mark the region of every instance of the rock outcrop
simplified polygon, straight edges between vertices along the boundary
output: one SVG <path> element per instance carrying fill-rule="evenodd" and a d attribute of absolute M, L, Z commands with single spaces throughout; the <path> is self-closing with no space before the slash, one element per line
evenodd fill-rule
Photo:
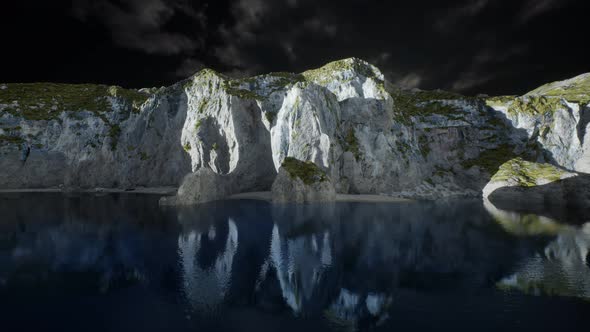
<path fill-rule="evenodd" d="M 590 213 L 590 176 L 580 173 L 570 172 L 549 164 L 543 164 L 531 162 L 516 158 L 502 165 L 483 190 L 483 197 L 488 200 L 496 206 L 506 210 L 525 212 L 548 216 L 562 221 L 577 223 L 581 220 L 585 220 Z"/>
<path fill-rule="evenodd" d="M 220 200 L 236 192 L 236 186 L 233 179 L 230 176 L 217 174 L 213 170 L 206 168 L 202 168 L 193 173 L 189 173 L 184 179 L 180 187 L 176 196 L 166 197 L 161 198 L 160 205 L 179 205 L 177 206 L 200 204 Z"/>
<path fill-rule="evenodd" d="M 276 203 L 295 203 L 326 202 L 335 201 L 336 197 L 336 191 L 331 181 L 324 171 L 311 161 L 303 162 L 291 157 L 286 157 L 279 169 L 279 172 L 272 186 L 272 200 Z"/>
<path fill-rule="evenodd" d="M 237 192 L 269 190 L 287 156 L 313 163 L 327 173 L 337 193 L 379 194 L 426 199 L 455 196 L 478 196 L 504 163 L 517 157 L 536 163 L 548 163 L 572 173 L 590 171 L 590 137 L 587 132 L 590 115 L 590 75 L 544 86 L 521 97 L 469 97 L 442 91 L 403 90 L 386 81 L 379 69 L 361 60 L 352 58 L 330 63 L 321 68 L 299 74 L 275 73 L 242 79 L 233 79 L 210 70 L 203 70 L 188 79 L 166 88 L 134 90 L 92 85 L 34 84 L 0 84 L 0 174 L 0 188 L 126 188 L 141 186 L 178 186 L 186 175 L 204 169 L 232 178 Z"/>

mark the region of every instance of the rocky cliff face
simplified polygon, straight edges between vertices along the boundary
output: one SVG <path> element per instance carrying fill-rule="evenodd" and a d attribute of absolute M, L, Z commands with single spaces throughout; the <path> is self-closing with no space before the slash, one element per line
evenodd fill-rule
<path fill-rule="evenodd" d="M 477 196 L 503 163 L 518 157 L 537 163 L 547 162 L 569 171 L 586 172 L 590 169 L 587 128 L 589 118 L 588 75 L 542 87 L 522 97 L 475 98 L 441 91 L 402 90 L 388 83 L 377 68 L 359 59 L 346 59 L 300 74 L 275 73 L 244 79 L 232 79 L 206 69 L 186 80 L 167 88 L 135 90 L 90 85 L 0 84 L 0 188 L 32 188 L 61 186 L 76 188 L 178 185 L 186 174 L 204 168 L 234 178 L 238 191 L 269 190 L 285 157 L 312 162 L 327 173 L 339 193 L 368 193 L 430 198 L 458 195 Z"/>

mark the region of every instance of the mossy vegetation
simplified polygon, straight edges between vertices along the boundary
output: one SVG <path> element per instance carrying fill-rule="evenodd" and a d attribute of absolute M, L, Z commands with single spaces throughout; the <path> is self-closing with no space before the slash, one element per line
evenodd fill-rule
<path fill-rule="evenodd" d="M 122 101 L 129 103 L 133 112 L 137 113 L 141 110 L 141 106 L 149 99 L 150 95 L 146 93 L 141 92 L 137 90 L 129 89 L 125 89 L 118 86 L 112 86 L 108 89 L 110 96 L 117 98 Z"/>
<path fill-rule="evenodd" d="M 190 143 L 191 142 L 188 142 L 183 145 L 183 149 L 187 152 L 191 151 L 192 147 Z"/>
<path fill-rule="evenodd" d="M 490 97 L 485 99 L 485 102 L 487 106 L 495 108 L 496 107 L 506 107 L 516 99 L 519 97 L 513 95 L 509 95 L 507 96 L 498 96 Z"/>
<path fill-rule="evenodd" d="M 93 113 L 109 126 L 108 135 L 111 139 L 111 148 L 116 150 L 118 138 L 121 132 L 119 125 L 109 121 L 106 114 L 112 111 L 112 105 L 110 99 L 113 98 L 129 107 L 130 112 L 139 112 L 142 106 L 149 98 L 151 94 L 130 89 L 126 89 L 116 86 L 86 84 L 25 83 L 18 84 L 3 84 L 4 89 L 0 89 L 0 104 L 4 105 L 0 115 L 7 113 L 31 121 L 42 121 L 59 120 L 61 114 L 65 112 L 72 118 L 81 120 L 80 112 L 89 112 Z"/>
<path fill-rule="evenodd" d="M 497 173 L 492 177 L 492 181 L 512 181 L 519 185 L 519 186 L 530 187 L 538 185 L 540 181 L 554 182 L 560 180 L 566 173 L 553 165 L 530 162 L 519 157 L 510 160 L 504 163 L 499 168 Z"/>
<path fill-rule="evenodd" d="M 4 143 L 13 144 L 21 144 L 25 142 L 25 140 L 21 137 L 20 136 L 6 135 L 2 134 L 1 136 L 0 134 L 0 142 Z"/>
<path fill-rule="evenodd" d="M 194 126 L 194 130 L 197 131 L 198 131 L 201 126 L 202 126 L 202 121 L 203 123 L 202 119 L 200 119 L 196 121 Z"/>
<path fill-rule="evenodd" d="M 246 89 L 241 83 L 243 82 L 240 80 L 227 80 L 223 82 L 223 86 L 226 92 L 231 95 L 236 96 L 242 99 L 258 100 L 261 101 L 265 99 L 264 97 L 260 95 L 253 91 Z"/>
<path fill-rule="evenodd" d="M 198 113 L 202 114 L 203 113 L 204 113 L 207 108 L 208 104 L 209 104 L 209 100 L 205 98 L 204 98 L 199 102 L 198 109 Z"/>
<path fill-rule="evenodd" d="M 394 107 L 397 112 L 397 120 L 405 123 L 409 122 L 409 118 L 419 116 L 421 117 L 435 115 L 440 115 L 452 117 L 459 120 L 465 116 L 463 110 L 445 101 L 464 100 L 474 100 L 474 98 L 440 90 L 428 91 L 408 91 L 389 87 L 387 90 L 394 102 Z"/>
<path fill-rule="evenodd" d="M 563 109 L 566 107 L 563 103 L 561 99 L 556 97 L 534 96 L 527 97 L 517 98 L 512 102 L 508 108 L 508 113 L 517 114 L 541 115 L 553 113 L 559 109 Z"/>
<path fill-rule="evenodd" d="M 111 144 L 110 142 L 111 148 L 112 150 L 116 150 L 118 143 L 118 139 L 121 133 L 121 129 L 119 125 L 115 124 L 111 125 L 109 130 L 108 135 L 110 138 Z"/>
<path fill-rule="evenodd" d="M 427 136 L 425 135 L 420 135 L 418 141 L 420 148 L 421 153 L 424 158 L 427 158 L 431 151 L 429 141 Z"/>
<path fill-rule="evenodd" d="M 515 157 L 514 148 L 513 146 L 505 144 L 506 145 L 501 145 L 494 149 L 488 149 L 481 152 L 478 157 L 471 159 L 466 160 L 461 163 L 462 167 L 466 169 L 476 166 L 488 173 L 488 174 L 493 175 L 497 172 L 499 168 L 505 161 Z"/>
<path fill-rule="evenodd" d="M 272 91 L 285 88 L 290 85 L 300 82 L 304 82 L 305 78 L 302 74 L 298 74 L 286 72 L 272 72 L 265 76 L 272 79 L 270 86 Z"/>
<path fill-rule="evenodd" d="M 331 62 L 320 68 L 306 71 L 301 74 L 306 80 L 314 82 L 318 84 L 323 85 L 330 83 L 335 77 L 334 75 L 343 71 L 352 71 L 369 78 L 377 78 L 376 74 L 371 65 L 357 58 L 350 58 L 348 59 Z"/>
<path fill-rule="evenodd" d="M 361 156 L 359 144 L 358 139 L 357 140 L 355 129 L 351 127 L 347 132 L 341 142 L 344 150 L 352 152 L 358 162 Z"/>
<path fill-rule="evenodd" d="M 277 114 L 275 112 L 267 111 L 265 114 L 265 116 L 267 120 L 270 124 L 272 124 L 276 118 Z"/>
<path fill-rule="evenodd" d="M 113 97 L 129 104 L 132 110 L 138 111 L 141 105 L 148 99 L 150 95 L 134 90 L 125 89 L 118 87 L 111 87 L 102 85 L 82 84 L 29 83 L 20 84 L 5 84 L 6 88 L 0 90 L 0 104 L 6 105 L 3 112 L 22 117 L 27 120 L 50 120 L 57 119 L 62 112 L 71 112 L 88 111 L 99 115 L 106 112 L 110 112 L 112 108 L 108 98 Z"/>
<path fill-rule="evenodd" d="M 304 162 L 292 157 L 286 157 L 281 166 L 287 171 L 291 178 L 298 178 L 302 180 L 305 184 L 310 185 L 314 183 L 321 182 L 328 180 L 326 173 L 311 161 Z"/>
<path fill-rule="evenodd" d="M 541 96 L 558 97 L 563 98 L 570 102 L 574 102 L 578 103 L 587 104 L 590 102 L 590 74 L 584 74 L 568 80 L 549 83 L 542 86 L 528 93 L 527 96 Z"/>

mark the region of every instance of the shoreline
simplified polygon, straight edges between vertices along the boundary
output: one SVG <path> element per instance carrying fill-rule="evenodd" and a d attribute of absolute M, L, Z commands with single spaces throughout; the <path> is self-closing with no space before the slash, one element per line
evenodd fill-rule
<path fill-rule="evenodd" d="M 64 190 L 60 188 L 37 188 L 15 189 L 0 189 L 0 194 L 21 193 L 86 193 L 105 194 L 118 193 L 141 194 L 175 195 L 178 189 L 177 187 L 143 187 L 141 188 L 137 188 L 130 190 L 111 188 L 75 189 L 77 190 Z"/>
<path fill-rule="evenodd" d="M 336 202 L 364 202 L 371 203 L 404 202 L 414 202 L 415 200 L 382 195 L 357 194 L 337 194 Z M 226 198 L 229 200 L 237 200 L 244 199 L 261 200 L 270 202 L 272 200 L 272 196 L 270 191 L 266 191 L 262 192 L 249 192 L 232 195 Z"/>
<path fill-rule="evenodd" d="M 68 191 L 58 188 L 37 188 L 15 189 L 0 189 L 0 194 L 36 193 L 73 193 L 108 194 L 120 193 L 162 195 L 169 196 L 177 194 L 178 187 L 146 187 L 144 188 L 137 188 L 130 190 L 107 188 L 79 189 L 79 190 Z M 416 200 L 395 197 L 382 195 L 358 194 L 337 194 L 336 202 L 362 202 L 369 203 L 406 202 L 413 202 Z M 272 202 L 272 195 L 270 191 L 264 191 L 262 192 L 247 192 L 228 196 L 223 200 L 237 200 L 244 199 L 259 200 Z"/>

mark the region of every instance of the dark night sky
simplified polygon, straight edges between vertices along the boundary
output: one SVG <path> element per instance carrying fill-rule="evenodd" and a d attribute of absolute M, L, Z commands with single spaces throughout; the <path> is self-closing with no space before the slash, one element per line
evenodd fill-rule
<path fill-rule="evenodd" d="M 167 85 L 190 75 L 205 66 L 236 76 L 278 71 L 299 72 L 333 60 L 355 56 L 367 60 L 381 68 L 389 80 L 404 86 L 428 89 L 439 88 L 466 93 L 520 94 L 547 82 L 567 78 L 590 71 L 588 48 L 588 1 L 560 0 L 472 0 L 454 1 L 434 0 L 386 1 L 354 0 L 325 1 L 319 0 L 59 0 L 21 0 L 0 5 L 1 53 L 0 82 L 35 82 L 40 81 L 117 84 L 127 87 L 143 87 Z"/>

